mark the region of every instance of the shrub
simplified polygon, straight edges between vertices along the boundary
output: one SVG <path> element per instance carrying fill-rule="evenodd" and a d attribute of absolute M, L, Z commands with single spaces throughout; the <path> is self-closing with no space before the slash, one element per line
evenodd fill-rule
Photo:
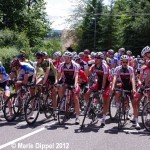
<path fill-rule="evenodd" d="M 0 48 L 0 61 L 1 61 L 3 66 L 5 67 L 7 72 L 10 72 L 11 71 L 10 64 L 11 60 L 18 54 L 18 50 L 16 48 L 10 47 L 9 48 L 7 47 L 3 48 Z"/>

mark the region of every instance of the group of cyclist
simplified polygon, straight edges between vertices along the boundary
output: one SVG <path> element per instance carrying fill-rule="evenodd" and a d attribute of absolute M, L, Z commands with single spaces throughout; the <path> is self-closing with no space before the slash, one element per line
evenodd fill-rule
<path fill-rule="evenodd" d="M 66 86 L 61 86 L 57 87 L 52 85 L 65 85 L 74 86 L 73 95 L 75 106 L 75 115 L 76 113 L 75 125 L 80 123 L 79 115 L 80 117 L 80 112 L 79 95 L 82 89 L 84 91 L 84 95 L 85 105 L 88 103 L 90 96 L 93 91 L 102 90 L 103 92 L 103 116 L 101 122 L 101 126 L 105 126 L 105 122 L 109 107 L 110 98 L 114 91 L 117 86 L 121 87 L 122 89 L 130 91 L 130 98 L 132 103 L 134 118 L 133 116 L 132 120 L 135 124 L 135 129 L 140 129 L 140 126 L 138 122 L 139 107 L 139 103 L 142 97 L 143 87 L 150 87 L 150 47 L 148 45 L 142 49 L 141 53 L 142 59 L 139 55 L 135 59 L 130 50 L 126 51 L 124 48 L 120 48 L 118 52 L 115 53 L 112 49 L 108 50 L 106 53 L 100 52 L 91 52 L 87 49 L 86 49 L 78 54 L 75 52 L 71 52 L 66 50 L 63 54 L 59 51 L 53 54 L 53 59 L 49 58 L 47 53 L 40 51 L 35 54 L 36 62 L 32 62 L 26 59 L 25 58 L 24 53 L 20 53 L 17 57 L 12 60 L 10 64 L 12 70 L 10 74 L 8 75 L 3 65 L 0 63 L 0 86 L 5 92 L 4 96 L 6 100 L 10 95 L 10 88 L 6 82 L 10 80 L 16 79 L 15 86 L 16 92 L 20 87 L 22 83 L 28 83 L 42 84 L 47 88 L 51 85 L 52 99 L 53 105 L 54 119 L 57 119 L 57 97 L 62 98 L 66 90 Z M 115 92 L 116 104 L 118 108 L 120 104 L 120 98 L 121 94 L 119 92 Z M 31 86 L 30 91 L 31 96 L 33 96 L 35 91 Z M 31 115 L 31 119 L 34 118 L 34 111 Z M 149 95 L 149 100 L 150 98 L 150 92 Z"/>

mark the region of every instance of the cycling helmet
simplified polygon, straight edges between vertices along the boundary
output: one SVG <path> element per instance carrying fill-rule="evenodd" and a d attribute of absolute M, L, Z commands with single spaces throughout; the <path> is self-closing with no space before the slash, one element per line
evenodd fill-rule
<path fill-rule="evenodd" d="M 132 53 L 129 49 L 126 53 L 128 55 L 132 55 Z"/>
<path fill-rule="evenodd" d="M 56 51 L 53 55 L 54 60 L 56 58 L 61 57 L 61 52 L 59 50 L 57 53 Z"/>
<path fill-rule="evenodd" d="M 140 58 L 140 55 L 137 55 L 137 58 Z"/>
<path fill-rule="evenodd" d="M 77 52 L 72 52 L 73 57 L 77 55 Z"/>
<path fill-rule="evenodd" d="M 2 66 L 0 66 L 0 74 L 6 74 L 6 71 L 4 67 Z"/>
<path fill-rule="evenodd" d="M 150 47 L 148 46 L 147 46 L 143 48 L 141 52 L 142 57 L 147 53 L 149 53 L 150 51 Z"/>
<path fill-rule="evenodd" d="M 125 52 L 125 48 L 120 48 L 118 52 L 121 53 L 121 52 Z"/>
<path fill-rule="evenodd" d="M 73 60 L 76 61 L 82 59 L 78 56 L 80 55 L 77 55 L 73 57 Z"/>
<path fill-rule="evenodd" d="M 71 52 L 67 51 L 63 54 L 63 57 L 67 56 L 68 57 L 72 58 L 73 56 Z"/>
<path fill-rule="evenodd" d="M 91 57 L 95 57 L 96 53 L 95 52 L 91 52 L 90 56 L 91 54 Z"/>
<path fill-rule="evenodd" d="M 90 54 L 90 50 L 86 49 L 85 48 L 84 53 L 86 53 Z"/>
<path fill-rule="evenodd" d="M 23 54 L 20 54 L 16 57 L 19 59 L 24 59 L 25 58 Z"/>
<path fill-rule="evenodd" d="M 18 59 L 14 59 L 12 60 L 10 66 L 11 64 L 11 67 L 19 66 L 20 64 L 19 60 Z"/>
<path fill-rule="evenodd" d="M 45 51 L 41 53 L 44 55 L 42 56 L 48 56 L 47 52 Z"/>
<path fill-rule="evenodd" d="M 104 54 L 101 52 L 97 52 L 95 56 L 96 57 L 100 57 L 100 58 L 104 59 Z"/>
<path fill-rule="evenodd" d="M 42 52 L 38 52 L 34 55 L 37 57 L 42 57 L 43 56 L 43 52 L 41 51 Z"/>
<path fill-rule="evenodd" d="M 109 49 L 108 52 L 108 54 L 114 54 L 114 50 L 113 49 Z"/>
<path fill-rule="evenodd" d="M 122 61 L 123 60 L 128 60 L 129 57 L 126 55 L 122 55 L 120 60 Z"/>
<path fill-rule="evenodd" d="M 84 52 L 80 52 L 79 55 L 80 59 L 82 57 L 84 57 Z"/>

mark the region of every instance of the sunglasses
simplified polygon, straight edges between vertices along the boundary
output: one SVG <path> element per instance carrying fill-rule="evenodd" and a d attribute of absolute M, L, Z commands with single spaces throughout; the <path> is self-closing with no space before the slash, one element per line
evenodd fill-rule
<path fill-rule="evenodd" d="M 103 59 L 100 57 L 95 57 L 95 59 Z"/>
<path fill-rule="evenodd" d="M 124 64 L 128 64 L 128 62 L 126 61 L 121 62 Z"/>
<path fill-rule="evenodd" d="M 84 52 L 84 54 L 90 54 L 88 52 Z"/>

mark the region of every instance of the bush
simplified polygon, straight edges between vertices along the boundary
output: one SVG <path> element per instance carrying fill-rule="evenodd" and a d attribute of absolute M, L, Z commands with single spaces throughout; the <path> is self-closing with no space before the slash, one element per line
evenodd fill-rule
<path fill-rule="evenodd" d="M 48 39 L 44 40 L 43 44 L 40 44 L 36 46 L 31 49 L 32 53 L 34 54 L 38 51 L 46 51 L 47 52 L 49 57 L 52 57 L 54 52 L 58 51 L 62 51 L 62 44 L 60 39 L 55 38 L 53 39 Z"/>
<path fill-rule="evenodd" d="M 16 47 L 18 49 L 23 49 L 21 48 L 25 49 L 28 49 L 29 47 L 29 42 L 28 38 L 27 38 L 25 33 L 23 32 L 20 33 L 16 32 L 6 29 L 7 30 L 4 30 L 0 31 L 0 46 L 1 48 L 6 47 Z"/>
<path fill-rule="evenodd" d="M 4 47 L 6 48 L 1 48 L 0 51 L 0 61 L 1 61 L 3 66 L 5 67 L 7 72 L 9 73 L 11 71 L 10 64 L 11 60 L 18 54 L 18 50 L 16 48 L 10 47 L 12 48 L 8 48 Z"/>

